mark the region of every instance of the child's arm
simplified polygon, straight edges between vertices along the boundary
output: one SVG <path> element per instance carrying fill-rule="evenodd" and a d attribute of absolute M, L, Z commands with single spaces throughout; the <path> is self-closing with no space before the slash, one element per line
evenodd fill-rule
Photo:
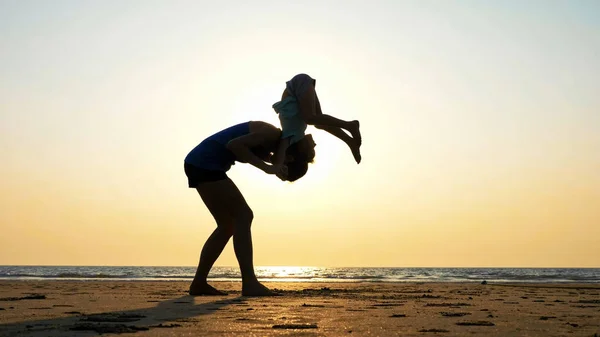
<path fill-rule="evenodd" d="M 271 158 L 271 162 L 273 166 L 280 167 L 282 168 L 275 174 L 282 180 L 286 180 L 288 172 L 287 171 L 287 167 L 284 163 L 286 158 L 286 151 L 290 144 L 290 137 L 280 140 L 277 150 Z"/>

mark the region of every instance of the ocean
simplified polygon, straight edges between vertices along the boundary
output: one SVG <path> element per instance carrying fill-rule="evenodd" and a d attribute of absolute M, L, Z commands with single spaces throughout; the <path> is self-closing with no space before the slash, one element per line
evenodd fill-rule
<path fill-rule="evenodd" d="M 539 282 L 562 283 L 600 283 L 600 268 L 365 268 L 315 267 L 274 266 L 254 268 L 260 281 L 297 282 L 480 282 L 484 280 L 491 282 Z M 132 281 L 159 280 L 170 281 L 174 280 L 191 281 L 195 272 L 195 267 L 97 266 L 0 266 L 0 280 L 123 280 Z M 209 276 L 210 281 L 241 281 L 238 267 L 214 267 Z"/>

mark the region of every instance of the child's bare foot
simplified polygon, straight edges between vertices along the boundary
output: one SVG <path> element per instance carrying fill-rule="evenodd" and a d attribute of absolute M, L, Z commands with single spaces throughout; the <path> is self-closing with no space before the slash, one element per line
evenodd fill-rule
<path fill-rule="evenodd" d="M 360 124 L 358 120 L 355 120 L 351 122 L 350 121 L 351 125 L 349 129 L 351 135 L 357 143 L 357 144 L 359 148 L 362 144 L 362 139 L 360 131 Z"/>
<path fill-rule="evenodd" d="M 360 163 L 362 158 L 361 156 L 360 149 L 360 145 L 356 143 L 352 143 L 354 144 L 348 144 L 357 163 L 358 164 Z"/>
<path fill-rule="evenodd" d="M 245 284 L 243 284 L 242 289 L 242 296 L 279 296 L 280 294 L 274 292 L 269 289 L 258 281 L 256 281 L 251 283 Z"/>
<path fill-rule="evenodd" d="M 227 293 L 222 292 L 209 285 L 208 283 L 204 283 L 204 284 L 197 285 L 193 284 L 190 287 L 189 291 L 189 295 L 195 296 L 199 296 L 203 295 L 208 296 L 218 296 L 227 295 Z"/>

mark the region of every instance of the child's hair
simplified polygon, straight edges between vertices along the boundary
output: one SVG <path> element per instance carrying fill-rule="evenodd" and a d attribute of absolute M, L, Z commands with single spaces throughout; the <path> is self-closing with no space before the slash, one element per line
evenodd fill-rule
<path fill-rule="evenodd" d="M 302 162 L 311 163 L 314 161 L 314 157 L 310 158 L 308 157 L 306 153 L 300 151 L 299 146 L 302 142 L 306 142 L 308 141 L 306 137 L 304 137 L 299 141 L 290 145 L 286 150 L 286 156 L 291 156 L 294 158 L 294 162 Z"/>
<path fill-rule="evenodd" d="M 294 161 L 287 163 L 288 170 L 287 181 L 293 182 L 299 179 L 304 176 L 307 172 L 308 168 L 308 163 L 309 162 L 305 161 L 294 160 Z"/>
<path fill-rule="evenodd" d="M 299 179 L 304 176 L 307 172 L 308 168 L 308 164 L 314 162 L 314 151 L 310 154 L 300 150 L 300 146 L 304 144 L 304 148 L 309 148 L 312 144 L 309 143 L 309 140 L 306 136 L 297 142 L 290 145 L 286 150 L 286 157 L 290 155 L 293 159 L 286 164 L 288 168 L 288 172 L 287 181 L 293 182 Z"/>

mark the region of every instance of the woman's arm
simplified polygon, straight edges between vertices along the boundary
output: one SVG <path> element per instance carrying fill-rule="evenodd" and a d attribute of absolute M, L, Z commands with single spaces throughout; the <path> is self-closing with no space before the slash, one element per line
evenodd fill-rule
<path fill-rule="evenodd" d="M 229 141 L 226 146 L 236 157 L 240 161 L 246 162 L 254 166 L 268 174 L 276 174 L 282 170 L 282 165 L 270 165 L 262 160 L 251 151 L 251 148 L 270 142 L 280 137 L 280 130 L 266 123 L 260 126 L 246 135 L 238 137 Z"/>
<path fill-rule="evenodd" d="M 279 141 L 279 144 L 277 149 L 273 156 L 272 163 L 274 165 L 283 165 L 286 158 L 286 151 L 290 144 L 290 137 L 286 138 Z"/>

